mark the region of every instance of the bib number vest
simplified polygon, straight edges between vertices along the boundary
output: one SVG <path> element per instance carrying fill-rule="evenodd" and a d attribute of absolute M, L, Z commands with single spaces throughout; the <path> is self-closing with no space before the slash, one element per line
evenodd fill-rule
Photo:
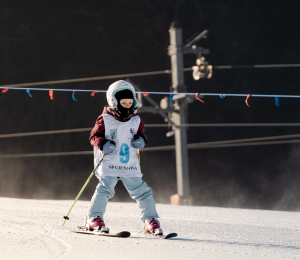
<path fill-rule="evenodd" d="M 131 140 L 134 134 L 136 134 L 140 124 L 140 117 L 136 116 L 132 117 L 129 121 L 125 122 L 121 122 L 116 120 L 113 116 L 104 113 L 103 117 L 105 126 L 105 139 L 116 141 L 116 148 L 113 153 L 105 155 L 104 159 L 97 169 L 96 174 L 97 178 L 104 176 L 127 177 L 141 177 L 142 175 L 139 164 L 137 154 L 137 150 L 131 147 Z M 95 167 L 102 158 L 104 154 L 98 147 L 94 147 L 94 163 Z"/>

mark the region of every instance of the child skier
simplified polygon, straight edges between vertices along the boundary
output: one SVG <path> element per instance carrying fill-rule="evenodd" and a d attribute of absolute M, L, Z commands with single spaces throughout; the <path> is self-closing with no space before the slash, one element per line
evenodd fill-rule
<path fill-rule="evenodd" d="M 103 157 L 103 160 L 96 171 L 96 175 L 99 181 L 88 209 L 86 227 L 91 230 L 98 230 L 109 233 L 109 229 L 105 225 L 103 218 L 108 200 L 114 196 L 114 188 L 120 178 L 132 199 L 136 200 L 140 210 L 144 231 L 156 234 L 163 234 L 159 223 L 151 188 L 141 179 L 142 175 L 139 164 L 136 149 L 142 149 L 147 143 L 147 138 L 144 132 L 144 124 L 142 118 L 137 115 L 138 100 L 136 99 L 134 87 L 130 83 L 120 80 L 110 85 L 106 94 L 108 105 L 104 107 L 103 113 L 97 118 L 96 123 L 90 135 L 90 141 L 94 149 L 94 160 L 95 166 Z"/>

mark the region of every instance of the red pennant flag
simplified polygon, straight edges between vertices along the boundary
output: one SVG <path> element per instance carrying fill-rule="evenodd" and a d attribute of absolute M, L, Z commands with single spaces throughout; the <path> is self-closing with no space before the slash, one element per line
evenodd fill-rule
<path fill-rule="evenodd" d="M 205 102 L 198 97 L 199 93 L 196 93 L 196 99 L 203 103 Z"/>
<path fill-rule="evenodd" d="M 10 89 L 5 88 L 7 89 L 2 90 L 2 93 L 4 93 L 8 91 Z"/>
<path fill-rule="evenodd" d="M 50 90 L 49 93 L 50 99 L 53 100 L 53 90 Z"/>
<path fill-rule="evenodd" d="M 92 93 L 91 92 L 91 96 L 95 96 L 96 93 L 99 93 L 99 91 L 97 91 Z"/>
<path fill-rule="evenodd" d="M 143 96 L 148 96 L 149 94 L 148 93 L 144 93 Z"/>
<path fill-rule="evenodd" d="M 248 107 L 250 107 L 248 103 L 248 99 L 250 98 L 252 94 L 249 94 L 246 99 L 245 102 Z"/>

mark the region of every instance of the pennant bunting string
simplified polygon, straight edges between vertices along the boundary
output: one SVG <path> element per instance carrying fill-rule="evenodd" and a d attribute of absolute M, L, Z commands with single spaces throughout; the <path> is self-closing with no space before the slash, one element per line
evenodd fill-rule
<path fill-rule="evenodd" d="M 199 98 L 199 95 L 204 96 L 219 96 L 223 100 L 225 96 L 232 97 L 246 97 L 245 103 L 249 108 L 250 106 L 248 102 L 248 101 L 250 97 L 262 97 L 275 98 L 275 103 L 276 107 L 279 107 L 279 98 L 300 98 L 300 95 L 274 95 L 252 94 L 241 94 L 233 93 L 229 94 L 213 93 L 198 93 L 178 92 L 174 93 L 166 92 L 146 92 L 138 91 L 135 93 L 140 93 L 145 97 L 150 95 L 151 94 L 166 95 L 170 95 L 170 103 L 174 103 L 174 95 L 181 95 L 183 94 L 187 96 L 190 95 L 195 95 L 195 98 L 199 101 L 203 103 L 205 102 Z M 78 92 L 92 92 L 90 96 L 95 96 L 96 93 L 105 93 L 108 91 L 104 90 L 94 90 L 72 89 L 60 89 L 38 88 L 32 88 L 35 90 L 45 91 L 49 91 L 49 95 L 51 100 L 53 100 L 53 94 L 54 90 L 57 91 L 72 91 L 72 98 L 74 101 L 78 101 L 75 97 L 75 93 Z M 0 86 L 0 90 L 2 93 L 6 93 L 7 91 L 11 89 L 16 90 L 26 90 L 27 94 L 32 98 L 32 96 L 30 93 L 31 89 L 19 87 L 9 87 L 9 85 L 5 86 Z"/>

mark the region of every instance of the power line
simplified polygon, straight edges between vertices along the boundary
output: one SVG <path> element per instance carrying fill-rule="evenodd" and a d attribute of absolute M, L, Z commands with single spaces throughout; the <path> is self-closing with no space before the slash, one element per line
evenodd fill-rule
<path fill-rule="evenodd" d="M 184 124 L 177 127 L 183 126 L 181 127 L 273 127 L 300 126 L 300 123 L 198 123 L 196 124 Z M 148 126 L 150 127 L 157 127 L 168 126 L 165 124 L 154 124 Z M 149 125 L 144 124 L 147 126 Z"/>
<path fill-rule="evenodd" d="M 3 85 L 0 87 L 5 88 L 28 87 L 32 86 L 49 85 L 60 84 L 73 83 L 89 81 L 105 80 L 110 79 L 115 79 L 129 77 L 147 76 L 165 74 L 171 74 L 171 70 L 165 70 L 161 71 L 157 71 L 149 72 L 137 73 L 123 74 L 106 76 L 92 77 L 83 78 L 71 79 L 62 80 L 46 81 L 42 82 L 24 83 L 15 84 L 7 85 Z"/>
<path fill-rule="evenodd" d="M 69 79 L 62 80 L 46 81 L 41 82 L 21 83 L 17 84 L 1 85 L 0 87 L 3 88 L 7 88 L 28 87 L 46 85 L 64 84 L 68 83 L 72 83 L 92 81 L 114 79 L 130 77 L 149 76 L 167 74 L 171 74 L 171 70 L 164 70 L 160 71 L 154 71 L 150 72 L 134 73 L 124 74 L 104 76 L 92 77 L 83 78 Z M 219 66 L 215 66 L 212 68 L 217 69 L 225 69 L 248 68 L 283 68 L 296 67 L 300 67 L 300 64 L 269 64 L 265 65 L 245 65 L 233 66 L 229 65 Z M 191 71 L 194 69 L 190 68 L 184 68 L 183 71 Z"/>
<path fill-rule="evenodd" d="M 273 141 L 259 142 L 241 143 L 232 143 L 221 145 L 223 144 L 218 145 L 204 146 L 200 146 L 198 147 L 194 145 L 195 146 L 190 147 L 188 146 L 189 149 L 196 149 L 215 148 L 220 148 L 237 147 L 256 146 L 264 145 L 287 144 L 293 144 L 300 143 L 300 140 L 284 140 L 280 141 Z"/>
<path fill-rule="evenodd" d="M 230 144 L 239 143 L 254 142 L 258 141 L 275 140 L 283 139 L 300 138 L 300 134 L 293 134 L 291 135 L 286 135 L 272 136 L 264 137 L 250 138 L 242 139 L 226 140 L 220 141 L 208 142 L 189 144 L 190 149 L 191 148 L 196 147 L 196 148 L 209 146 L 209 147 L 217 145 Z"/>
<path fill-rule="evenodd" d="M 239 143 L 241 141 L 239 140 L 234 140 L 237 142 L 233 142 L 229 143 L 229 139 L 227 144 L 226 142 L 228 141 L 215 142 L 207 143 L 201 143 L 187 144 L 188 149 L 197 149 L 218 148 L 238 147 L 253 146 L 267 145 L 282 144 L 287 144 L 300 143 L 300 140 L 290 140 L 272 141 L 252 142 L 247 143 L 243 142 Z M 166 146 L 153 147 L 143 148 L 140 152 L 157 151 L 175 150 L 175 145 L 170 145 Z"/>
<path fill-rule="evenodd" d="M 189 144 L 187 145 L 188 149 L 199 149 L 216 148 L 220 148 L 239 147 L 254 146 L 282 144 L 295 144 L 300 143 L 300 140 L 296 139 L 298 140 L 291 140 L 269 141 L 260 142 L 240 143 L 227 143 L 221 144 L 223 143 L 207 145 L 209 144 L 203 145 L 206 143 L 201 143 Z M 65 152 L 45 153 L 41 153 L 19 154 L 8 154 L 0 155 L 0 159 L 9 158 L 21 158 L 38 157 L 61 156 L 84 155 L 90 155 L 95 153 L 92 151 L 76 151 L 74 152 Z M 160 151 L 173 150 L 175 149 L 175 145 L 169 145 L 167 146 L 163 146 L 143 148 L 141 151 L 142 152 Z M 239 140 L 234 140 L 237 141 Z"/>
<path fill-rule="evenodd" d="M 87 155 L 94 154 L 94 152 L 92 151 L 76 151 L 72 152 L 63 152 L 45 153 L 38 153 L 20 154 L 14 154 L 0 155 L 0 158 L 20 158 L 37 157 L 41 157 L 58 156 L 63 156 L 80 155 Z"/>
<path fill-rule="evenodd" d="M 43 135 L 54 134 L 69 133 L 76 132 L 80 132 L 91 131 L 93 127 L 89 128 L 85 128 L 71 129 L 60 130 L 46 131 L 33 132 L 21 133 L 8 134 L 4 134 L 0 135 L 0 138 L 6 138 L 17 137 L 32 136 Z"/>
<path fill-rule="evenodd" d="M 241 69 L 258 68 L 287 68 L 300 67 L 300 64 L 266 64 L 264 65 L 225 65 L 213 66 L 213 69 Z M 191 71 L 194 69 L 190 68 L 184 68 L 183 71 Z"/>
<path fill-rule="evenodd" d="M 203 145 L 202 143 L 196 144 L 189 144 L 187 145 L 188 149 L 201 149 L 216 148 L 220 148 L 239 147 L 254 146 L 282 144 L 293 144 L 300 143 L 300 140 L 282 140 L 280 141 L 270 141 L 260 142 L 240 143 L 234 143 L 210 145 Z M 168 145 L 170 146 L 153 147 L 145 148 L 141 150 L 141 152 L 154 151 L 160 151 L 173 150 L 175 149 L 175 145 Z"/>
<path fill-rule="evenodd" d="M 300 126 L 300 123 L 213 123 L 205 124 L 198 123 L 200 124 L 185 124 L 177 126 L 178 127 L 206 127 L 210 128 L 219 127 L 296 127 Z M 57 134 L 71 133 L 80 132 L 85 132 L 90 131 L 94 128 L 93 127 L 89 127 L 87 128 L 67 129 L 61 130 L 43 131 L 33 132 L 21 133 L 5 134 L 1 134 L 0 137 L 1 138 L 24 137 L 27 136 L 36 136 L 40 135 Z M 145 124 L 145 127 L 150 128 L 169 127 L 168 124 Z"/>
<path fill-rule="evenodd" d="M 285 68 L 296 67 L 300 67 L 300 64 L 267 64 L 265 65 L 240 65 L 232 66 L 228 65 L 222 66 L 213 66 L 214 69 L 232 69 L 249 68 Z"/>

